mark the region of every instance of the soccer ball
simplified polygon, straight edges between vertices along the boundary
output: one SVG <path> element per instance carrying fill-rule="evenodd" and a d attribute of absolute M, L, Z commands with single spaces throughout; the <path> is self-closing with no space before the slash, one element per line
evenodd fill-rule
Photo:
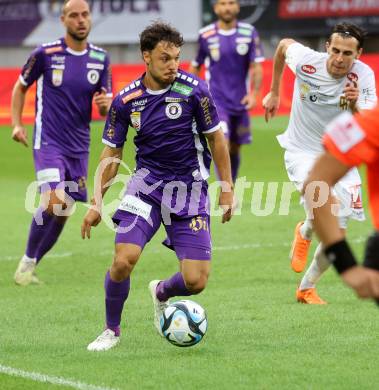
<path fill-rule="evenodd" d="M 163 336 L 172 344 L 181 347 L 187 347 L 192 346 L 201 341 L 205 334 L 207 329 L 207 318 L 205 310 L 197 303 L 190 300 L 182 300 L 171 303 L 164 311 L 160 320 L 160 324 Z"/>

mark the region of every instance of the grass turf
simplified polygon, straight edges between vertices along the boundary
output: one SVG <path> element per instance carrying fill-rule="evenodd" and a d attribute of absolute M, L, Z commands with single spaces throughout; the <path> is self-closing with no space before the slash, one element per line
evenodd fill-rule
<path fill-rule="evenodd" d="M 318 307 L 297 304 L 294 299 L 296 287 L 301 277 L 290 270 L 288 256 L 294 226 L 304 215 L 296 194 L 292 196 L 290 215 L 279 215 L 279 196 L 271 215 L 264 217 L 251 214 L 252 188 L 245 191 L 241 215 L 236 215 L 230 224 L 221 225 L 219 217 L 213 217 L 212 228 L 214 250 L 212 274 L 207 289 L 194 299 L 204 306 L 208 312 L 209 328 L 206 337 L 198 346 L 186 349 L 174 347 L 159 337 L 154 330 L 152 320 L 153 313 L 147 286 L 151 279 L 167 277 L 178 270 L 175 255 L 159 244 L 164 237 L 162 229 L 145 250 L 133 274 L 131 292 L 123 314 L 121 345 L 106 353 L 88 353 L 85 346 L 96 337 L 102 329 L 104 318 L 103 277 L 112 259 L 114 233 L 103 224 L 93 230 L 91 241 L 81 241 L 80 226 L 86 208 L 80 203 L 68 223 L 58 243 L 38 266 L 38 275 L 45 282 L 42 286 L 16 287 L 11 278 L 24 249 L 31 217 L 24 209 L 25 190 L 34 177 L 31 150 L 11 141 L 9 135 L 10 129 L 3 126 L 0 130 L 0 149 L 2 165 L 0 201 L 1 207 L 0 234 L 1 249 L 0 260 L 0 365 L 100 386 L 122 389 L 231 389 L 358 389 L 376 389 L 379 382 L 377 363 L 379 353 L 378 336 L 379 332 L 378 309 L 372 302 L 360 302 L 340 281 L 333 270 L 326 273 L 319 284 L 319 294 L 330 303 L 326 306 Z M 254 145 L 242 149 L 242 165 L 240 174 L 250 181 L 265 183 L 264 195 L 269 182 L 279 182 L 279 191 L 287 179 L 283 162 L 283 154 L 274 137 L 285 128 L 287 118 L 278 118 L 268 125 L 258 118 L 254 120 Z M 69 387 L 37 382 L 0 373 L 0 389 L 56 389 Z M 356 253 L 362 258 L 363 239 L 372 229 L 368 220 L 364 223 L 350 223 L 349 235 Z M 100 142 L 101 124 L 93 124 L 89 187 L 93 181 L 93 173 L 102 146 Z M 128 143 L 124 160 L 133 168 L 133 146 Z M 121 190 L 122 184 L 106 195 L 106 202 L 111 202 Z"/>

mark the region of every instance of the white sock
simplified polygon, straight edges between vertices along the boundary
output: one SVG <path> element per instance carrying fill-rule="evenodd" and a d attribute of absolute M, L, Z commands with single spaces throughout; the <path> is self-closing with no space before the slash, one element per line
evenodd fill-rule
<path fill-rule="evenodd" d="M 24 256 L 22 258 L 22 262 L 27 263 L 36 263 L 37 261 L 37 259 L 35 258 L 28 257 L 25 253 Z"/>
<path fill-rule="evenodd" d="M 300 232 L 301 236 L 305 239 L 310 240 L 312 239 L 313 228 L 312 221 L 308 219 L 306 219 L 303 224 L 300 228 Z"/>
<path fill-rule="evenodd" d="M 316 283 L 317 283 L 323 273 L 329 268 L 330 264 L 325 255 L 324 254 L 321 243 L 319 243 L 317 247 L 311 264 L 302 279 L 299 288 L 301 290 L 309 289 L 310 288 L 314 288 Z"/>

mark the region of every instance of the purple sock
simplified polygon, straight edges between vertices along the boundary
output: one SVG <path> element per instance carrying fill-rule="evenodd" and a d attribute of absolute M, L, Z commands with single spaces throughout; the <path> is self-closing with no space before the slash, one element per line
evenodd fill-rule
<path fill-rule="evenodd" d="M 31 258 L 36 258 L 37 256 L 38 249 L 45 237 L 49 228 L 50 223 L 54 217 L 45 211 L 38 209 L 32 221 L 30 228 L 29 233 L 26 250 L 25 254 Z"/>
<path fill-rule="evenodd" d="M 232 178 L 234 184 L 237 178 L 240 164 L 240 154 L 238 153 L 236 154 L 230 154 Z"/>
<path fill-rule="evenodd" d="M 109 271 L 108 271 L 105 277 L 104 287 L 105 289 L 106 321 L 106 326 L 115 332 L 116 336 L 119 336 L 120 332 L 120 328 L 121 316 L 124 304 L 129 294 L 130 286 L 130 276 L 125 280 L 121 282 L 116 282 L 111 279 Z"/>
<path fill-rule="evenodd" d="M 57 218 L 53 217 L 51 221 L 49 223 L 47 231 L 45 233 L 43 240 L 40 244 L 36 252 L 37 264 L 45 254 L 53 247 L 61 233 L 63 229 L 65 223 L 61 223 Z"/>
<path fill-rule="evenodd" d="M 182 274 L 179 272 L 175 274 L 170 278 L 165 280 L 159 283 L 156 293 L 157 297 L 160 301 L 166 301 L 170 298 L 176 296 L 188 296 L 193 294 L 186 288 Z"/>

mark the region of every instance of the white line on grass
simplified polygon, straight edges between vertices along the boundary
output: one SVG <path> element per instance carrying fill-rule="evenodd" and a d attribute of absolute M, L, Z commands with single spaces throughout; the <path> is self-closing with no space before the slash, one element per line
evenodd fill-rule
<path fill-rule="evenodd" d="M 51 376 L 35 372 L 31 372 L 22 370 L 16 368 L 5 366 L 0 364 L 0 372 L 7 375 L 29 379 L 34 381 L 46 383 L 50 383 L 55 385 L 59 385 L 66 386 L 81 390 L 118 390 L 114 388 L 112 388 L 92 385 L 81 382 L 76 381 L 67 379 L 60 377 Z"/>
<path fill-rule="evenodd" d="M 226 251 L 246 249 L 262 248 L 285 247 L 291 247 L 291 242 L 283 242 L 281 243 L 264 243 L 266 244 L 258 243 L 251 243 L 236 245 L 215 246 L 211 249 L 214 251 Z M 162 253 L 166 251 L 166 250 L 163 246 L 159 247 L 154 247 L 146 248 L 145 253 Z M 48 253 L 47 257 L 52 258 L 59 258 L 68 257 L 74 255 L 74 253 L 68 252 L 63 252 L 65 253 L 49 254 Z M 19 260 L 21 256 L 3 256 L 5 257 L 0 257 L 0 261 L 8 261 Z M 366 241 L 366 237 L 357 237 L 357 238 L 349 240 L 349 242 L 356 243 L 361 243 Z M 114 251 L 105 251 L 97 252 L 96 255 L 106 256 L 107 255 L 112 255 Z M 94 256 L 90 253 L 86 253 L 85 256 Z M 77 256 L 81 253 L 76 253 Z"/>

